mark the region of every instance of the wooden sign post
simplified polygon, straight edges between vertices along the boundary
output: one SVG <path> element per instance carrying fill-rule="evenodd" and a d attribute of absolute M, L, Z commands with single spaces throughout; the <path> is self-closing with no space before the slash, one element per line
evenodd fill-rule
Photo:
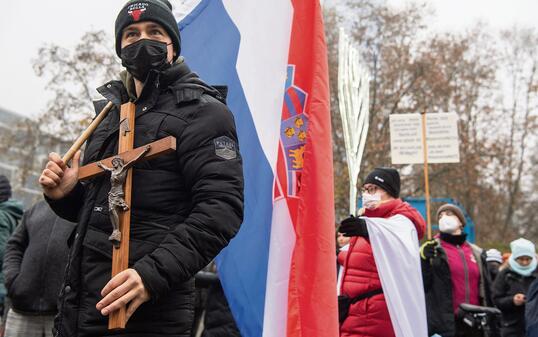
<path fill-rule="evenodd" d="M 426 113 L 424 112 L 420 114 L 416 113 L 406 114 L 394 114 L 390 115 L 390 136 L 392 164 L 423 164 L 425 184 L 425 195 L 427 230 L 427 236 L 430 240 L 432 236 L 431 223 L 431 201 L 429 183 L 429 172 L 428 165 L 431 163 L 457 163 L 460 161 L 459 152 L 459 146 L 457 122 L 458 118 L 455 113 Z"/>
<path fill-rule="evenodd" d="M 99 164 L 111 167 L 113 159 L 119 158 L 124 162 L 129 162 L 143 155 L 138 161 L 148 160 L 154 157 L 166 154 L 176 150 L 176 141 L 175 137 L 170 136 L 134 149 L 135 123 L 135 106 L 132 102 L 121 105 L 118 150 L 118 155 L 108 158 L 102 160 L 98 163 L 92 163 L 84 166 L 79 169 L 79 180 L 85 180 L 105 173 Z M 128 169 L 126 178 L 123 187 L 125 203 L 129 206 L 127 210 L 120 212 L 119 217 L 119 227 L 121 234 L 121 240 L 118 246 L 113 248 L 112 259 L 112 277 L 128 268 L 129 254 L 129 244 L 132 186 L 132 170 Z M 126 306 L 112 313 L 109 318 L 109 330 L 124 329 L 126 325 Z M 80 143 L 74 151 L 75 145 L 70 150 L 70 155 L 64 156 L 64 161 L 68 161 L 83 143 L 78 141 L 74 144 Z"/>
<path fill-rule="evenodd" d="M 424 168 L 425 190 L 426 216 L 427 228 L 427 238 L 429 241 L 432 237 L 431 220 L 431 212 L 430 214 L 431 203 L 429 187 L 428 157 L 427 137 L 426 126 L 426 114 L 424 111 L 422 114 L 422 136 L 424 159 Z"/>

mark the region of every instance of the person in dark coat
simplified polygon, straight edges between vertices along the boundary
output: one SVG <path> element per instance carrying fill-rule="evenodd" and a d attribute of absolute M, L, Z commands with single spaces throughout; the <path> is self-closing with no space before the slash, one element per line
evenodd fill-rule
<path fill-rule="evenodd" d="M 204 315 L 204 329 L 201 337 L 241 337 L 240 333 L 223 290 L 216 268 L 216 264 L 212 263 L 210 266 L 210 271 L 205 273 L 204 277 L 207 284 L 207 295 L 205 300 Z M 197 276 L 197 283 L 199 278 Z"/>
<path fill-rule="evenodd" d="M 526 239 L 521 238 L 510 243 L 512 254 L 509 259 L 508 267 L 502 270 L 497 277 L 493 289 L 493 298 L 495 305 L 502 311 L 502 327 L 501 329 L 502 337 L 525 337 L 525 305 L 527 300 L 526 295 L 531 284 L 538 276 L 536 268 L 538 263 L 534 244 Z"/>
<path fill-rule="evenodd" d="M 490 249 L 486 251 L 486 253 L 485 260 L 487 264 L 487 268 L 490 280 L 493 283 L 495 279 L 499 272 L 500 266 L 502 265 L 503 261 L 501 252 L 496 249 Z"/>
<path fill-rule="evenodd" d="M 240 333 L 230 308 L 217 273 L 215 261 L 202 270 L 197 273 L 195 277 L 195 282 L 197 290 L 201 290 L 199 313 L 199 317 L 195 321 L 195 327 L 191 333 L 191 337 L 199 336 L 204 337 L 241 337 Z"/>
<path fill-rule="evenodd" d="M 526 295 L 525 315 L 526 329 L 527 337 L 538 337 L 538 278 L 533 281 Z"/>
<path fill-rule="evenodd" d="M 439 223 L 440 234 L 433 240 L 428 241 L 423 244 L 420 250 L 428 320 L 428 331 L 430 335 L 437 334 L 446 337 L 463 336 L 464 332 L 457 329 L 458 323 L 456 317 L 460 303 L 465 303 L 483 306 L 487 306 L 486 277 L 486 269 L 482 257 L 482 249 L 466 240 L 466 234 L 462 231 L 466 223 L 464 214 L 458 206 L 450 204 L 445 204 L 438 209 L 437 216 Z"/>
<path fill-rule="evenodd" d="M 4 280 L 3 267 L 2 265 L 3 261 L 5 247 L 7 242 L 23 215 L 23 206 L 19 201 L 12 199 L 12 191 L 10 182 L 6 176 L 0 174 L 0 317 L 4 311 L 4 300 L 7 293 Z"/>
<path fill-rule="evenodd" d="M 52 336 L 52 329 L 54 316 L 57 312 L 57 302 L 67 261 L 68 251 L 67 240 L 76 225 L 59 217 L 53 212 L 45 201 L 40 201 L 24 213 L 21 223 L 10 238 L 6 246 L 3 268 L 11 307 L 7 315 L 5 337 L 31 337 Z"/>
<path fill-rule="evenodd" d="M 206 309 L 204 324 L 204 332 L 202 333 L 202 337 L 241 337 L 240 333 L 234 318 L 230 309 L 219 279 L 217 279 L 215 283 L 209 288 L 207 296 Z"/>
<path fill-rule="evenodd" d="M 194 275 L 205 266 L 225 247 L 238 231 L 243 218 L 243 174 L 234 119 L 225 102 L 225 95 L 202 81 L 188 67 L 180 55 L 180 32 L 167 0 L 128 1 L 116 18 L 116 51 L 127 71 L 122 76 L 122 81 L 111 81 L 97 90 L 115 105 L 87 142 L 83 164 L 99 161 L 116 154 L 118 149 L 119 105 L 130 100 L 136 104 L 135 148 L 170 135 L 177 137 L 176 151 L 147 161 L 136 163 L 133 168 L 129 269 L 110 279 L 112 244 L 108 238 L 112 231 L 108 210 L 109 176 L 103 175 L 82 183 L 77 181 L 79 153 L 75 155 L 72 167 L 66 167 L 58 154 L 51 154 L 40 179 L 47 200 L 55 212 L 66 219 L 78 222 L 70 254 L 64 286 L 61 292 L 59 312 L 55 321 L 55 335 L 62 337 L 123 336 L 156 337 L 161 336 L 185 337 L 190 335 L 194 313 Z M 107 315 L 125 305 L 128 321 L 125 331 L 111 332 L 107 330 Z M 97 112 L 106 102 L 97 102 Z"/>

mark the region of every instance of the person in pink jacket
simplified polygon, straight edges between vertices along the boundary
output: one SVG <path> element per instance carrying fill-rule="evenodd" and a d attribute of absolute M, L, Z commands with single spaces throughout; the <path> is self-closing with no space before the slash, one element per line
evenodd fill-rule
<path fill-rule="evenodd" d="M 460 303 L 486 306 L 485 271 L 482 259 L 482 249 L 468 242 L 463 229 L 466 223 L 465 216 L 458 206 L 450 204 L 445 204 L 439 208 L 437 215 L 440 232 L 433 240 L 428 241 L 422 245 L 421 250 L 422 267 L 426 299 L 428 322 L 428 331 L 431 336 L 436 333 L 444 337 L 463 336 L 457 327 L 458 323 L 456 316 Z"/>

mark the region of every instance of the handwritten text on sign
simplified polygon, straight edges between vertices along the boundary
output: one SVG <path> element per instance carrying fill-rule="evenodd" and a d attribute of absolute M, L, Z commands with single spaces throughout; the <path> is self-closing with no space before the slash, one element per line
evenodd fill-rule
<path fill-rule="evenodd" d="M 391 155 L 393 164 L 416 164 L 424 162 L 424 155 L 422 133 L 422 116 L 418 113 L 414 114 L 396 114 L 390 115 Z M 459 154 L 459 147 L 457 123 L 458 118 L 456 113 L 431 113 L 426 115 L 426 136 L 428 151 L 428 163 L 456 163 L 460 161 Z"/>

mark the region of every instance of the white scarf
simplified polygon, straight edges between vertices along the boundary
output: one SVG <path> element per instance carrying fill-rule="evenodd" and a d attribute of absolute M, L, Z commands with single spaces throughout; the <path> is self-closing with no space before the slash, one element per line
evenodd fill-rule
<path fill-rule="evenodd" d="M 396 215 L 387 219 L 381 218 L 365 218 L 375 261 L 378 271 L 391 320 L 396 337 L 427 337 L 427 329 L 426 306 L 419 252 L 419 243 L 416 228 L 408 218 L 402 215 Z"/>

